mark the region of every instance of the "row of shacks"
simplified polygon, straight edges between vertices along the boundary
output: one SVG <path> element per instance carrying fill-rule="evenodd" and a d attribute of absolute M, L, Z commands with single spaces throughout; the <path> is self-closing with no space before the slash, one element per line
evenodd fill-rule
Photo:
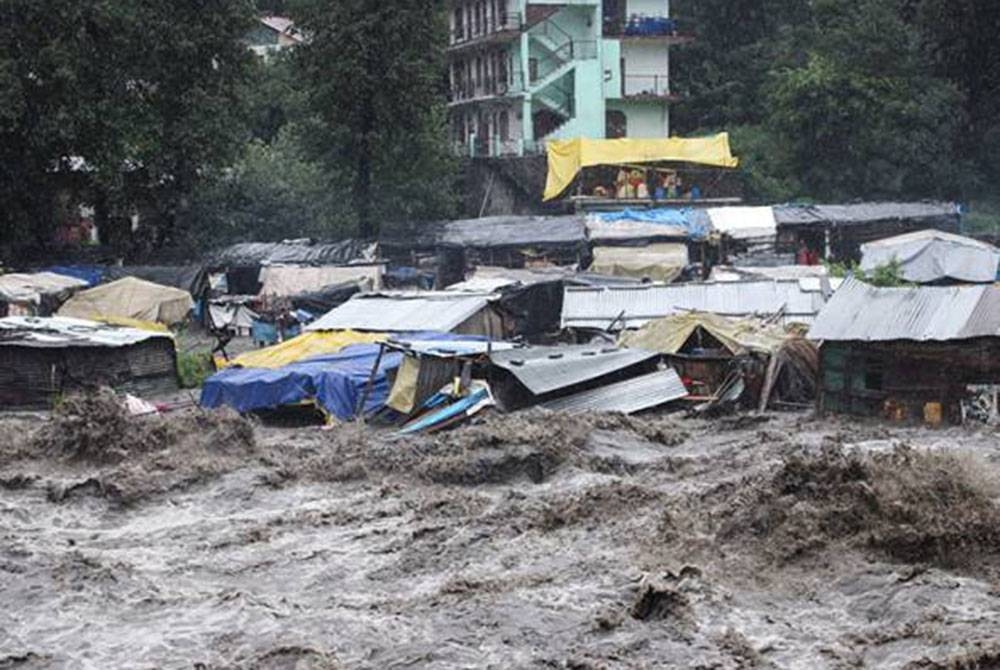
<path fill-rule="evenodd" d="M 794 265 L 785 248 L 823 245 L 823 257 L 901 260 L 909 280 L 933 285 L 996 279 L 995 249 L 946 233 L 959 227 L 956 207 L 936 204 L 819 207 L 736 208 L 608 213 L 588 218 L 495 218 L 388 230 L 379 246 L 350 241 L 326 245 L 303 242 L 237 245 L 209 257 L 200 267 L 185 269 L 186 302 L 163 295 L 149 299 L 150 284 L 131 275 L 86 289 L 66 288 L 49 305 L 78 290 L 56 314 L 97 320 L 103 325 L 57 324 L 34 315 L 12 322 L 0 339 L 7 352 L 50 349 L 30 356 L 8 355 L 0 379 L 5 405 L 58 393 L 75 384 L 143 380 L 149 390 L 157 371 L 149 366 L 117 369 L 54 360 L 53 350 L 96 352 L 95 345 L 56 335 L 65 330 L 135 330 L 117 352 L 163 347 L 166 335 L 138 338 L 148 320 L 169 324 L 194 304 L 197 320 L 215 330 L 249 330 L 277 313 L 294 319 L 302 331 L 271 333 L 279 344 L 219 363 L 220 371 L 205 384 L 201 402 L 208 407 L 228 405 L 247 412 L 307 405 L 331 419 L 370 418 L 420 430 L 450 425 L 490 405 L 509 411 L 537 404 L 553 409 L 634 412 L 676 402 L 704 410 L 729 404 L 759 409 L 808 406 L 817 399 L 826 410 L 902 416 L 966 411 L 962 400 L 989 381 L 989 369 L 972 355 L 948 377 L 910 379 L 890 366 L 914 367 L 901 352 L 932 351 L 925 346 L 875 345 L 871 334 L 828 330 L 832 319 L 842 328 L 848 298 L 862 311 L 884 291 L 902 291 L 901 304 L 925 303 L 924 291 L 989 291 L 983 286 L 873 289 L 852 280 L 841 286 L 820 266 Z M 52 268 L 49 274 L 89 281 L 80 268 Z M 947 342 L 983 338 L 981 329 L 952 332 Z M 167 346 L 160 367 L 167 371 L 176 354 Z M 901 231 L 915 231 L 884 243 L 870 241 Z M 927 342 L 926 334 L 909 333 L 913 342 Z M 989 310 L 977 304 L 975 318 Z"/>

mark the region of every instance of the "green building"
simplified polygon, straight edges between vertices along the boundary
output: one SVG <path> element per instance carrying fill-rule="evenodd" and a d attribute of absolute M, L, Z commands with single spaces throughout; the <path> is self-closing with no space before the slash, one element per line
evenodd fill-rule
<path fill-rule="evenodd" d="M 691 41 L 669 16 L 669 0 L 563 0 L 557 3 L 520 0 L 454 0 L 450 8 L 450 41 L 448 49 L 450 91 L 449 112 L 451 139 L 459 154 L 471 156 L 517 156 L 539 152 L 547 139 L 592 138 L 652 138 L 669 136 L 671 95 L 669 71 L 671 45 Z"/>

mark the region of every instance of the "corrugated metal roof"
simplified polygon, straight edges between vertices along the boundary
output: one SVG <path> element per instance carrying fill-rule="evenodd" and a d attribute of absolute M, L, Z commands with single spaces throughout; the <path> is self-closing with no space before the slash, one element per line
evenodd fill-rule
<path fill-rule="evenodd" d="M 764 280 L 744 282 L 714 282 L 679 284 L 653 284 L 625 287 L 586 288 L 566 287 L 564 297 L 562 323 L 563 328 L 580 328 L 607 329 L 615 319 L 624 314 L 624 327 L 620 321 L 614 325 L 616 329 L 641 327 L 652 320 L 685 311 L 700 311 L 735 317 L 772 314 L 783 310 L 785 323 L 797 322 L 811 323 L 826 301 L 826 295 L 814 280 Z"/>
<path fill-rule="evenodd" d="M 388 332 L 409 332 L 424 331 L 449 332 L 487 306 L 491 295 L 459 292 L 416 292 L 392 294 L 386 293 L 356 295 L 342 305 L 334 309 L 307 327 L 308 331 L 337 330 L 354 330 Z"/>
<path fill-rule="evenodd" d="M 958 218 L 960 211 L 955 203 L 933 202 L 900 203 L 896 202 L 873 202 L 841 205 L 814 205 L 810 206 L 792 205 L 774 207 L 774 215 L 778 225 L 788 226 L 827 223 L 834 223 L 842 225 L 870 223 L 875 221 L 908 220 L 927 218 Z"/>
<path fill-rule="evenodd" d="M 545 409 L 575 413 L 593 411 L 615 412 L 630 414 L 649 409 L 686 397 L 688 392 L 675 370 L 667 369 L 621 382 L 550 401 L 542 405 Z"/>
<path fill-rule="evenodd" d="M 42 348 L 87 347 L 123 347 L 154 339 L 173 339 L 169 333 L 149 331 L 126 327 L 114 326 L 87 320 L 64 317 L 7 317 L 0 320 L 0 346 Z"/>
<path fill-rule="evenodd" d="M 809 333 L 809 339 L 827 341 L 891 341 L 896 340 L 943 341 L 983 337 L 1000 336 L 1000 288 L 985 285 L 973 286 L 896 288 L 877 288 L 850 278 L 839 289 L 820 313 Z"/>
<path fill-rule="evenodd" d="M 532 394 L 541 395 L 601 377 L 658 357 L 656 353 L 634 349 L 604 348 L 587 345 L 553 347 L 531 347 L 494 354 L 491 358 L 493 364 L 512 373 Z"/>

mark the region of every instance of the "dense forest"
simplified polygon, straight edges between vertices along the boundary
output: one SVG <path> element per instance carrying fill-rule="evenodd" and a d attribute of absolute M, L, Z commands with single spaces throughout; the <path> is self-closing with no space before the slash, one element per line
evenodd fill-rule
<path fill-rule="evenodd" d="M 878 198 L 916 199 L 942 197 L 989 203 L 992 187 L 1000 176 L 1000 73 L 1000 3 L 984 0 L 674 0 L 673 9 L 680 22 L 696 31 L 697 43 L 673 51 L 672 69 L 675 91 L 684 96 L 673 115 L 674 130 L 682 135 L 727 128 L 744 163 L 749 198 L 767 202 L 801 199 L 832 201 Z"/>
<path fill-rule="evenodd" d="M 439 218 L 453 213 L 455 164 L 445 151 L 445 0 L 402 0 L 390 3 L 367 0 L 221 0 L 215 2 L 140 0 L 0 0 L 0 251 L 6 259 L 23 249 L 45 249 L 59 220 L 52 203 L 90 202 L 105 240 L 123 255 L 142 256 L 168 249 L 183 253 L 233 239 L 373 235 L 384 220 Z M 683 99 L 673 110 L 674 133 L 685 135 L 728 129 L 742 161 L 747 197 L 753 201 L 957 198 L 989 213 L 1000 168 L 1000 4 L 990 0 L 674 0 L 673 13 L 698 36 L 695 43 L 673 50 L 673 86 Z M 298 48 L 263 59 L 251 55 L 244 41 L 258 14 L 288 13 L 311 38 Z"/>

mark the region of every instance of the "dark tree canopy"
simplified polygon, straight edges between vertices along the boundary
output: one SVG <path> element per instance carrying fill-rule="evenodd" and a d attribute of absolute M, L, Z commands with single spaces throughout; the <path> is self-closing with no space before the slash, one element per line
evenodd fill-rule
<path fill-rule="evenodd" d="M 327 164 L 347 174 L 351 184 L 350 197 L 358 222 L 358 234 L 365 238 L 376 235 L 381 220 L 430 218 L 446 214 L 451 200 L 451 161 L 447 152 L 444 107 L 445 103 L 443 50 L 446 43 L 446 17 L 442 0 L 402 0 L 390 3 L 367 0 L 344 0 L 334 3 L 318 0 L 300 0 L 292 10 L 297 23 L 310 37 L 309 43 L 298 50 L 301 75 L 307 84 L 311 108 L 317 122 L 312 134 L 312 151 Z"/>

